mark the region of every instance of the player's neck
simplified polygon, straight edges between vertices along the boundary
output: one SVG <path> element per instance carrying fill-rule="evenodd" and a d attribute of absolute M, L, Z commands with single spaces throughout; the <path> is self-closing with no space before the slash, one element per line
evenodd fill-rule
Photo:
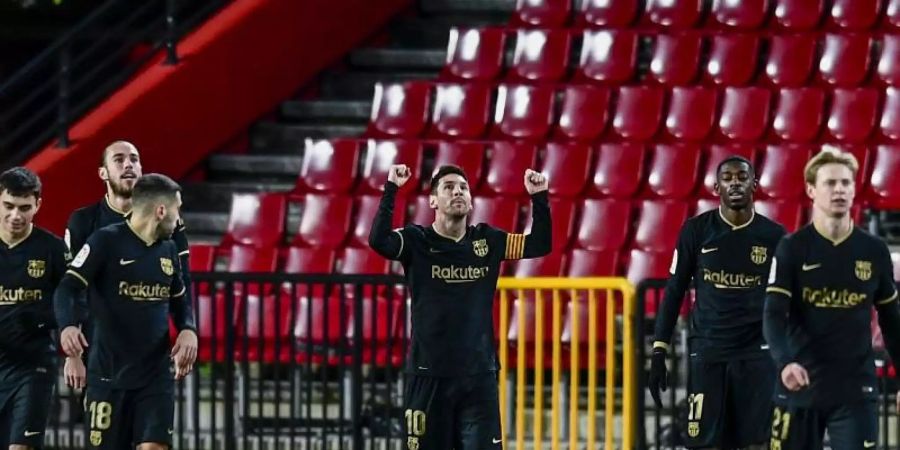
<path fill-rule="evenodd" d="M 457 241 L 461 240 L 465 236 L 466 230 L 466 216 L 459 219 L 452 218 L 442 215 L 437 215 L 432 225 L 432 227 L 436 233 L 444 237 Z"/>
<path fill-rule="evenodd" d="M 128 225 L 137 236 L 148 245 L 152 245 L 157 239 L 156 232 L 157 224 L 150 218 L 136 215 L 132 215 L 127 221 Z"/>
<path fill-rule="evenodd" d="M 848 213 L 840 217 L 832 217 L 820 212 L 814 208 L 812 220 L 814 226 L 817 231 L 825 237 L 833 241 L 840 241 L 848 236 L 852 230 L 853 224 L 852 219 Z"/>
<path fill-rule="evenodd" d="M 725 207 L 721 205 L 719 207 L 719 212 L 722 218 L 730 225 L 735 228 L 744 226 L 752 220 L 754 216 L 754 210 L 752 204 L 747 207 L 740 209 L 734 209 Z"/>
<path fill-rule="evenodd" d="M 106 195 L 106 200 L 108 205 L 115 211 L 124 215 L 131 211 L 132 207 L 132 200 L 129 196 L 128 198 L 124 197 L 118 196 L 109 191 L 108 191 Z"/>
<path fill-rule="evenodd" d="M 0 238 L 7 246 L 11 248 L 15 246 L 23 241 L 29 237 L 33 229 L 33 224 L 29 224 L 25 231 L 19 234 L 15 234 L 7 230 L 0 228 Z"/>

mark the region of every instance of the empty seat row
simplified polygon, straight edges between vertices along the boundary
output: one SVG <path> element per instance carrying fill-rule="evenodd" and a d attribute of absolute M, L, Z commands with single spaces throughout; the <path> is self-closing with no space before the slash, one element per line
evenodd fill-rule
<path fill-rule="evenodd" d="M 637 81 L 670 85 L 682 85 L 700 83 L 734 86 L 751 83 L 778 86 L 798 86 L 813 82 L 838 86 L 854 86 L 870 83 L 900 84 L 900 34 L 871 35 L 866 33 L 794 34 L 766 36 L 743 33 L 706 35 L 690 31 L 662 34 L 643 34 L 630 30 L 591 30 L 572 32 L 565 30 L 527 29 L 508 31 L 499 28 L 455 29 L 450 30 L 447 62 L 441 74 L 443 79 L 533 81 L 557 81 L 566 79 L 603 84 L 625 84 Z M 503 65 L 508 40 L 515 38 L 509 68 Z M 571 49 L 579 45 L 577 61 L 570 61 Z M 646 64 L 640 60 L 644 54 L 648 54 Z"/>

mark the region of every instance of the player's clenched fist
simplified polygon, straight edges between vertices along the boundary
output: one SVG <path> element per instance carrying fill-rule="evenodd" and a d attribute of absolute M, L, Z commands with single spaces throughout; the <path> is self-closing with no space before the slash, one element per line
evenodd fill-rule
<path fill-rule="evenodd" d="M 410 179 L 411 175 L 411 171 L 408 166 L 401 164 L 397 165 L 391 165 L 388 175 L 388 181 L 389 181 L 395 184 L 399 187 L 401 187 Z"/>
<path fill-rule="evenodd" d="M 526 189 L 529 195 L 549 189 L 548 188 L 548 181 L 546 177 L 539 172 L 530 169 L 526 169 L 524 179 Z"/>
<path fill-rule="evenodd" d="M 798 391 L 804 387 L 808 386 L 810 382 L 808 374 L 804 367 L 796 363 L 790 363 L 784 367 L 781 373 L 781 380 L 785 387 L 790 391 Z"/>
<path fill-rule="evenodd" d="M 60 333 L 60 343 L 63 350 L 67 356 L 74 357 L 80 357 L 85 347 L 89 347 L 86 339 L 79 328 L 75 326 L 68 326 Z"/>

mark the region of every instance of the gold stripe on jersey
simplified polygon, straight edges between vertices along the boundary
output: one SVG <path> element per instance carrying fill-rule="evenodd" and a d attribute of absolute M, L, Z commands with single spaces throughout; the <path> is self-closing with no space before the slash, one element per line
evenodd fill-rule
<path fill-rule="evenodd" d="M 177 293 L 172 296 L 174 298 L 184 296 L 185 292 L 186 294 L 186 289 L 185 287 L 181 287 L 183 288 Z"/>
<path fill-rule="evenodd" d="M 654 349 L 659 348 L 663 348 L 661 349 L 668 350 L 669 348 L 669 344 L 665 342 L 661 341 L 654 341 L 653 346 Z"/>
<path fill-rule="evenodd" d="M 782 288 L 774 286 L 769 286 L 766 290 L 767 293 L 779 293 L 784 295 L 788 297 L 792 297 L 792 293 L 789 290 Z"/>
<path fill-rule="evenodd" d="M 522 259 L 524 255 L 524 250 L 525 236 L 522 234 L 507 233 L 506 255 L 504 259 L 513 260 Z"/>
<path fill-rule="evenodd" d="M 893 294 L 890 297 L 883 300 L 877 302 L 878 305 L 882 305 L 887 304 L 897 299 L 898 297 L 898 292 L 895 290 Z"/>
<path fill-rule="evenodd" d="M 190 251 L 189 250 L 185 250 L 177 254 L 180 256 L 189 255 Z"/>
<path fill-rule="evenodd" d="M 74 276 L 81 281 L 87 286 L 89 285 L 89 282 L 80 274 L 73 270 L 69 269 L 66 273 Z"/>

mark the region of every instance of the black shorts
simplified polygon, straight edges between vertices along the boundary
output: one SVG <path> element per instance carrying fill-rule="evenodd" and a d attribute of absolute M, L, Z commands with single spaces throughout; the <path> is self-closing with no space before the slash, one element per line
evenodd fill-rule
<path fill-rule="evenodd" d="M 174 382 L 170 380 L 161 380 L 143 388 L 131 390 L 110 389 L 93 383 L 89 384 L 85 397 L 85 422 L 87 423 L 89 448 L 116 450 L 133 448 L 142 443 L 158 443 L 172 447 L 172 439 L 174 415 Z"/>
<path fill-rule="evenodd" d="M 686 446 L 690 448 L 716 447 L 721 448 L 738 448 L 765 443 L 769 436 L 775 373 L 774 364 L 768 356 L 750 359 L 724 362 L 707 362 L 700 356 L 692 356 L 689 361 L 688 390 L 688 410 L 686 426 Z"/>
<path fill-rule="evenodd" d="M 56 370 L 52 368 L 43 368 L 23 376 L 16 382 L 4 381 L 0 387 L 0 448 L 6 449 L 10 445 L 22 445 L 34 448 L 42 448 L 45 437 L 45 433 L 52 394 L 56 379 Z"/>
<path fill-rule="evenodd" d="M 864 400 L 848 405 L 843 405 L 828 409 L 818 409 L 776 406 L 773 414 L 771 430 L 770 450 L 797 450 L 822 449 L 824 436 L 827 429 L 830 447 L 834 450 L 859 450 L 875 448 L 878 435 L 878 426 L 877 405 L 875 400 Z"/>
<path fill-rule="evenodd" d="M 502 449 L 502 443 L 497 378 L 497 374 L 492 372 L 471 376 L 447 378 L 409 375 L 405 391 L 405 425 L 407 436 L 406 448 L 413 450 L 477 450 Z"/>

